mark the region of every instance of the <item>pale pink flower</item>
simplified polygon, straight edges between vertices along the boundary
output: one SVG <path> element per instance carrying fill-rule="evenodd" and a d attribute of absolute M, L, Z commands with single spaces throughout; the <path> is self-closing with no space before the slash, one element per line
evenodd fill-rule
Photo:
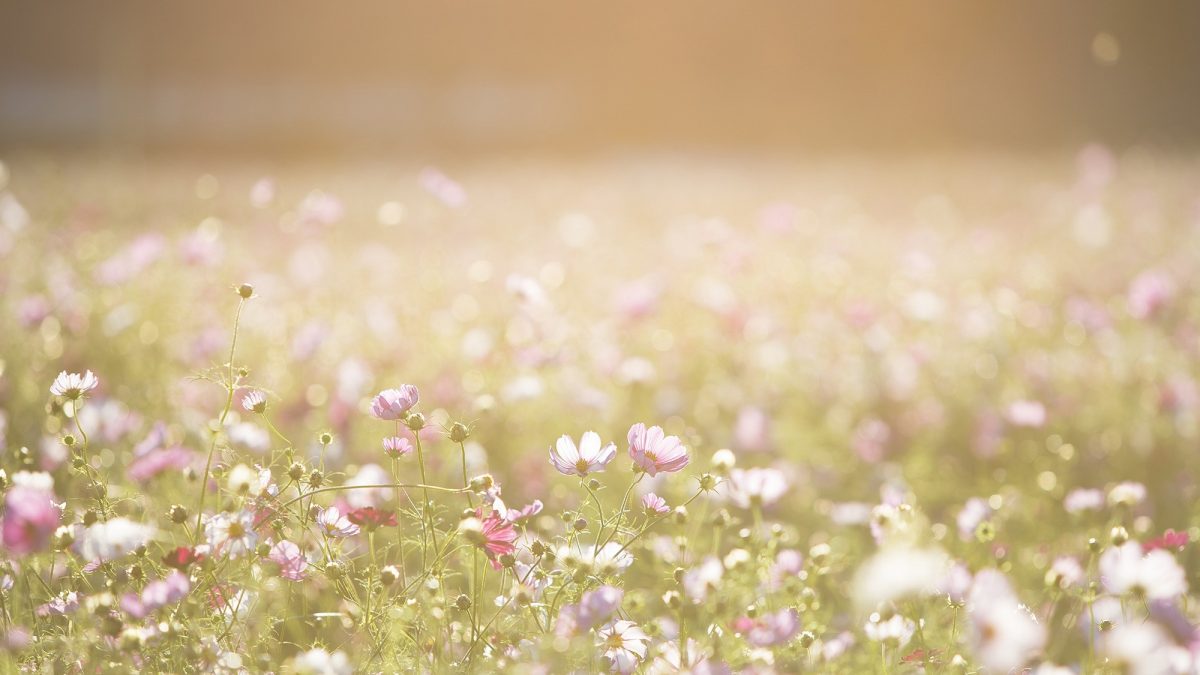
<path fill-rule="evenodd" d="M 1068 493 L 1064 499 L 1064 509 L 1069 513 L 1075 514 L 1083 511 L 1098 510 L 1104 506 L 1105 502 L 1105 496 L 1103 492 L 1097 489 L 1087 488 L 1077 488 Z"/>
<path fill-rule="evenodd" d="M 1109 547 L 1100 557 L 1099 566 L 1102 582 L 1108 591 L 1118 595 L 1127 593 L 1152 600 L 1165 600 L 1174 598 L 1187 592 L 1187 583 L 1185 573 L 1171 554 L 1163 550 L 1154 550 L 1144 554 L 1142 548 L 1138 543 L 1130 541 L 1119 547 Z"/>
<path fill-rule="evenodd" d="M 397 436 L 383 438 L 383 448 L 386 455 L 392 458 L 397 458 L 409 455 L 414 452 L 414 446 L 408 439 Z"/>
<path fill-rule="evenodd" d="M 48 490 L 17 484 L 10 489 L 5 496 L 5 511 L 0 529 L 0 536 L 6 552 L 18 556 L 28 555 L 45 549 L 59 524 L 62 512 L 54 503 L 54 494 Z"/>
<path fill-rule="evenodd" d="M 550 449 L 550 463 L 562 474 L 584 477 L 590 473 L 602 471 L 615 458 L 616 446 L 611 443 L 603 446 L 600 436 L 594 430 L 583 433 L 578 448 L 572 439 L 566 435 L 561 436 L 554 447 Z"/>
<path fill-rule="evenodd" d="M 447 206 L 454 208 L 459 208 L 465 205 L 467 198 L 466 190 L 458 183 L 436 168 L 432 167 L 426 167 L 419 173 L 419 183 L 427 191 Z"/>
<path fill-rule="evenodd" d="M 1176 293 L 1176 286 L 1171 277 L 1160 271 L 1150 270 L 1140 274 L 1131 282 L 1128 293 L 1128 303 L 1130 314 L 1139 319 L 1147 319 L 1158 313 L 1172 300 Z"/>
<path fill-rule="evenodd" d="M 402 419 L 408 411 L 416 405 L 419 399 L 419 391 L 414 385 L 404 384 L 400 388 L 384 390 L 375 396 L 371 404 L 371 414 L 378 419 L 392 421 Z"/>
<path fill-rule="evenodd" d="M 749 508 L 753 504 L 768 506 L 775 503 L 787 492 L 788 484 L 782 472 L 775 468 L 756 468 L 747 469 L 735 468 L 730 472 L 727 495 L 740 508 Z"/>
<path fill-rule="evenodd" d="M 319 529 L 327 536 L 338 538 L 352 536 L 359 533 L 360 527 L 354 524 L 334 506 L 320 510 L 316 520 Z"/>
<path fill-rule="evenodd" d="M 516 523 L 525 520 L 538 514 L 543 510 L 544 506 L 541 500 L 535 500 L 520 509 L 504 509 L 503 517 L 510 522 Z"/>
<path fill-rule="evenodd" d="M 662 515 L 669 512 L 670 508 L 665 500 L 654 493 L 647 493 L 641 500 L 642 506 L 645 512 L 649 515 Z"/>
<path fill-rule="evenodd" d="M 308 567 L 308 562 L 298 545 L 290 541 L 282 540 L 272 546 L 268 558 L 280 566 L 280 577 L 293 581 L 302 581 L 306 576 L 306 571 Z"/>
<path fill-rule="evenodd" d="M 50 389 L 52 394 L 73 400 L 78 399 L 84 394 L 96 388 L 99 383 L 97 377 L 88 369 L 84 374 L 61 372 L 54 381 Z"/>
<path fill-rule="evenodd" d="M 267 401 L 266 396 L 262 391 L 256 390 L 251 390 L 242 397 L 242 407 L 248 412 L 261 414 L 265 412 L 267 408 Z"/>
<path fill-rule="evenodd" d="M 749 643 L 756 647 L 766 647 L 784 644 L 792 639 L 799 631 L 799 618 L 796 610 L 788 608 L 774 613 L 765 614 L 753 619 L 746 616 L 738 618 L 733 625 L 735 631 L 742 634 Z"/>
<path fill-rule="evenodd" d="M 1036 428 L 1044 426 L 1046 419 L 1046 412 L 1045 407 L 1041 402 L 1030 400 L 1018 400 L 1009 405 L 1006 416 L 1010 424 L 1020 427 Z"/>
<path fill-rule="evenodd" d="M 556 634 L 561 637 L 571 637 L 598 625 L 604 622 L 619 609 L 624 595 L 624 590 L 610 585 L 602 585 L 594 590 L 584 593 L 577 604 L 567 605 L 562 608 L 556 626 Z"/>
<path fill-rule="evenodd" d="M 684 468 L 689 462 L 687 451 L 677 436 L 666 436 L 662 428 L 658 426 L 647 427 L 642 422 L 632 426 L 628 433 L 629 453 L 636 465 L 652 477 L 661 472 L 675 472 Z"/>

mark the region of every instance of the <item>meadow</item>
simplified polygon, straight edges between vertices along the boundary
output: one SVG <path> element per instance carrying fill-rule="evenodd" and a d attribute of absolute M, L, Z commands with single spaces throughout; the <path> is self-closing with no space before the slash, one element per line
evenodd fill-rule
<path fill-rule="evenodd" d="M 1192 290 L 1200 264 L 1200 163 L 1185 156 L 1089 146 L 1073 153 L 785 160 L 659 156 L 564 160 L 287 162 L 17 156 L 0 165 L 0 671 L 9 672 L 1011 673 L 1199 673 L 1197 442 L 1200 431 L 1200 298 Z"/>

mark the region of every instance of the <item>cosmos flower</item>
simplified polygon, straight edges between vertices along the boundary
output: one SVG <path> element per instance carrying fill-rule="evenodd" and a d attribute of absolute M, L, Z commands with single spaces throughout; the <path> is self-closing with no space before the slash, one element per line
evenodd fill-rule
<path fill-rule="evenodd" d="M 61 518 L 61 512 L 54 502 L 54 494 L 48 490 L 15 483 L 4 497 L 5 510 L 0 529 L 0 539 L 4 546 L 5 551 L 17 556 L 25 556 L 45 549 L 58 526 Z"/>
<path fill-rule="evenodd" d="M 318 647 L 301 653 L 294 657 L 291 664 L 291 671 L 299 675 L 352 675 L 354 670 L 346 653 L 339 650 L 332 653 Z"/>
<path fill-rule="evenodd" d="M 280 576 L 291 581 L 302 581 L 306 576 L 306 571 L 308 567 L 308 562 L 298 545 L 290 541 L 280 540 L 270 550 L 268 558 L 280 566 Z"/>
<path fill-rule="evenodd" d="M 1144 548 L 1147 552 L 1158 549 L 1173 550 L 1182 550 L 1189 542 L 1189 534 L 1186 532 L 1181 532 L 1171 529 L 1167 529 L 1161 536 L 1151 539 L 1144 544 Z"/>
<path fill-rule="evenodd" d="M 97 387 L 99 383 L 92 371 L 88 370 L 84 374 L 61 372 L 54 381 L 50 389 L 52 394 L 71 400 L 75 400 Z"/>
<path fill-rule="evenodd" d="M 556 634 L 561 637 L 572 637 L 590 629 L 608 620 L 619 608 L 624 596 L 624 590 L 610 585 L 603 585 L 593 590 L 584 593 L 579 602 L 562 607 L 556 625 Z"/>
<path fill-rule="evenodd" d="M 740 508 L 749 508 L 754 504 L 768 506 L 775 503 L 787 492 L 788 484 L 782 472 L 776 468 L 755 468 L 747 469 L 731 469 L 729 479 L 728 497 Z"/>
<path fill-rule="evenodd" d="M 542 512 L 544 506 L 542 501 L 535 499 L 534 501 L 520 509 L 505 509 L 503 513 L 502 517 L 510 522 L 517 523 L 532 517 Z"/>
<path fill-rule="evenodd" d="M 1099 566 L 1101 579 L 1106 589 L 1112 593 L 1119 595 L 1127 593 L 1152 600 L 1170 599 L 1187 592 L 1187 583 L 1184 571 L 1169 552 L 1159 549 L 1144 553 L 1139 543 L 1130 541 L 1121 546 L 1109 547 L 1100 557 Z"/>
<path fill-rule="evenodd" d="M 113 561 L 130 553 L 149 542 L 156 530 L 153 525 L 139 523 L 122 517 L 89 525 L 75 541 L 74 548 L 81 558 L 89 562 L 106 562 Z"/>
<path fill-rule="evenodd" d="M 254 550 L 258 540 L 258 536 L 254 529 L 254 514 L 249 511 L 241 511 L 234 513 L 223 512 L 210 517 L 205 524 L 205 534 L 207 542 L 214 552 L 234 558 Z"/>
<path fill-rule="evenodd" d="M 266 396 L 262 391 L 256 390 L 252 390 L 244 395 L 242 399 L 242 407 L 248 412 L 260 414 L 265 413 L 267 406 L 267 400 Z"/>
<path fill-rule="evenodd" d="M 511 522 L 502 517 L 497 511 L 492 511 L 486 516 L 482 516 L 482 507 L 476 509 L 474 518 L 468 518 L 460 524 L 460 528 L 474 544 L 483 550 L 491 561 L 493 568 L 500 569 L 499 556 L 513 553 L 515 549 L 514 543 L 517 537 L 517 533 Z"/>
<path fill-rule="evenodd" d="M 652 492 L 643 496 L 641 503 L 644 511 L 649 515 L 663 515 L 669 512 L 670 508 L 665 500 Z"/>
<path fill-rule="evenodd" d="M 977 573 L 969 595 L 967 608 L 971 627 L 972 645 L 976 658 L 988 671 L 1011 672 L 1018 670 L 1046 644 L 1046 631 L 1033 614 L 1015 595 L 1006 577 L 995 569 L 985 569 Z"/>
<path fill-rule="evenodd" d="M 676 436 L 666 436 L 662 428 L 658 426 L 647 427 L 642 422 L 632 426 L 628 432 L 629 454 L 637 466 L 651 476 L 655 476 L 660 472 L 675 472 L 684 468 L 689 462 L 687 450 Z"/>
<path fill-rule="evenodd" d="M 742 634 L 750 644 L 756 647 L 766 647 L 784 644 L 792 639 L 799 631 L 799 616 L 795 609 L 786 608 L 774 613 L 768 613 L 754 618 L 743 616 L 735 620 L 733 624 L 734 630 Z"/>
<path fill-rule="evenodd" d="M 1107 497 L 1109 505 L 1120 507 L 1130 507 L 1138 504 L 1145 500 L 1147 492 L 1145 486 L 1137 482 L 1127 481 L 1118 484 L 1111 488 Z"/>
<path fill-rule="evenodd" d="M 181 546 L 174 549 L 163 556 L 162 561 L 166 566 L 179 570 L 185 570 L 192 564 L 201 562 L 205 558 L 204 554 L 191 547 Z"/>
<path fill-rule="evenodd" d="M 902 647 L 908 644 L 916 630 L 916 624 L 910 619 L 898 614 L 894 614 L 884 620 L 879 613 L 872 613 L 864 627 L 864 631 L 869 639 L 876 642 L 883 642 L 898 647 Z"/>
<path fill-rule="evenodd" d="M 408 439 L 397 436 L 385 437 L 382 443 L 385 454 L 389 457 L 393 458 L 397 458 L 409 455 L 414 452 L 414 446 Z"/>
<path fill-rule="evenodd" d="M 562 435 L 550 450 L 550 462 L 561 474 L 585 477 L 590 473 L 602 471 L 615 458 L 616 446 L 611 443 L 602 447 L 601 437 L 594 430 L 583 433 L 578 447 L 568 435 Z"/>
<path fill-rule="evenodd" d="M 317 526 L 326 536 L 338 538 L 352 536 L 359 533 L 361 527 L 351 522 L 335 505 L 328 508 L 321 509 L 317 516 L 316 521 Z"/>
<path fill-rule="evenodd" d="M 596 646 L 602 650 L 605 657 L 610 661 L 612 671 L 622 673 L 632 673 L 641 661 L 645 659 L 650 638 L 636 623 L 626 620 L 617 620 L 596 631 Z"/>
<path fill-rule="evenodd" d="M 371 415 L 380 420 L 394 421 L 402 419 L 408 411 L 416 405 L 419 399 L 419 391 L 414 385 L 404 384 L 400 388 L 384 390 L 375 396 L 371 404 Z"/>
<path fill-rule="evenodd" d="M 557 553 L 560 560 L 572 560 L 601 574 L 610 574 L 623 572 L 631 565 L 634 559 L 632 554 L 621 545 L 616 542 L 609 542 L 598 548 L 594 545 L 569 547 L 563 546 L 558 549 Z"/>
<path fill-rule="evenodd" d="M 394 527 L 398 525 L 397 517 L 394 511 L 377 509 L 375 506 L 367 506 L 352 510 L 346 515 L 350 522 L 361 527 L 365 527 L 369 530 L 374 530 L 382 526 L 387 526 Z"/>
<path fill-rule="evenodd" d="M 1078 488 L 1069 492 L 1064 499 L 1064 508 L 1068 513 L 1075 514 L 1085 511 L 1098 510 L 1104 506 L 1105 502 L 1105 497 L 1103 492 L 1096 489 L 1082 488 Z"/>
<path fill-rule="evenodd" d="M 184 599 L 191 590 L 191 584 L 187 575 L 174 571 L 164 579 L 153 581 L 146 585 L 140 596 L 132 593 L 126 595 L 121 598 L 120 605 L 123 611 L 135 618 L 142 619 L 160 608 L 177 603 Z"/>

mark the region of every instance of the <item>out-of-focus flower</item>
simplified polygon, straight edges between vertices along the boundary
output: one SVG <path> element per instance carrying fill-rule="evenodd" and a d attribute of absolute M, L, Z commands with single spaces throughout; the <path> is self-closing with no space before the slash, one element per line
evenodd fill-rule
<path fill-rule="evenodd" d="M 6 551 L 16 556 L 23 556 L 38 552 L 46 548 L 61 519 L 61 511 L 54 503 L 55 495 L 48 489 L 19 484 L 14 479 L 14 486 L 8 490 L 4 500 L 5 510 L 2 523 L 0 523 L 0 538 Z"/>
<path fill-rule="evenodd" d="M 865 610 L 876 607 L 882 604 L 913 596 L 918 597 L 933 594 L 937 591 L 948 568 L 948 557 L 942 550 L 933 548 L 911 548 L 900 544 L 885 547 L 861 565 L 855 574 L 852 585 L 853 595 L 857 606 Z"/>
<path fill-rule="evenodd" d="M 203 560 L 206 556 L 191 547 L 181 546 L 174 549 L 163 556 L 162 560 L 165 565 L 174 569 L 183 570 L 187 569 L 190 565 L 197 563 Z"/>
<path fill-rule="evenodd" d="M 641 501 L 643 509 L 648 515 L 662 515 L 669 512 L 670 508 L 666 501 L 661 497 L 652 492 L 643 496 Z"/>
<path fill-rule="evenodd" d="M 397 458 L 409 455 L 415 451 L 412 442 L 405 438 L 397 436 L 383 438 L 383 448 L 385 453 L 388 457 Z"/>
<path fill-rule="evenodd" d="M 465 205 L 467 200 L 466 190 L 458 183 L 434 167 L 427 167 L 421 170 L 418 179 L 421 186 L 445 205 L 456 209 Z"/>
<path fill-rule="evenodd" d="M 1085 511 L 1098 510 L 1104 506 L 1105 502 L 1105 497 L 1103 492 L 1097 489 L 1079 488 L 1073 490 L 1066 495 L 1064 499 L 1064 509 L 1069 513 L 1075 514 Z"/>
<path fill-rule="evenodd" d="M 755 468 L 747 469 L 734 468 L 730 471 L 727 494 L 728 498 L 741 508 L 749 508 L 753 505 L 769 506 L 775 503 L 787 492 L 788 484 L 784 474 L 776 468 Z"/>
<path fill-rule="evenodd" d="M 388 485 L 393 483 L 393 478 L 381 467 L 373 462 L 363 466 L 350 478 L 345 482 L 345 486 L 354 488 L 347 491 L 345 495 L 345 500 L 350 507 L 357 508 L 372 506 L 377 507 L 392 499 L 393 492 L 392 488 L 362 487 L 372 485 Z"/>
<path fill-rule="evenodd" d="M 749 643 L 757 647 L 765 647 L 781 645 L 791 640 L 799 631 L 799 616 L 795 609 L 785 608 L 777 612 L 765 614 L 755 618 L 744 616 L 735 620 L 733 624 L 734 630 L 742 634 Z"/>
<path fill-rule="evenodd" d="M 1129 675 L 1155 675 L 1194 672 L 1192 662 L 1194 658 L 1186 649 L 1177 645 L 1165 631 L 1155 623 L 1129 622 L 1117 626 L 1110 632 L 1100 634 L 1100 651 L 1108 660 L 1108 664 Z"/>
<path fill-rule="evenodd" d="M 956 523 L 960 538 L 964 541 L 971 541 L 975 536 L 978 526 L 989 518 L 993 511 L 985 499 L 974 497 L 967 501 L 963 508 L 956 517 Z"/>
<path fill-rule="evenodd" d="M 864 626 L 864 632 L 871 641 L 887 643 L 895 648 L 902 647 L 908 644 L 916 630 L 916 624 L 910 619 L 898 614 L 894 614 L 885 619 L 878 613 L 872 613 Z"/>
<path fill-rule="evenodd" d="M 748 451 L 761 451 L 767 449 L 770 438 L 770 417 L 758 406 L 745 406 L 739 410 L 734 429 L 734 436 L 739 450 Z"/>
<path fill-rule="evenodd" d="M 609 660 L 613 671 L 623 673 L 632 673 L 646 656 L 650 637 L 632 621 L 617 620 L 596 631 L 596 645 Z"/>
<path fill-rule="evenodd" d="M 1006 416 L 1010 424 L 1019 427 L 1039 428 L 1045 425 L 1046 419 L 1046 412 L 1045 407 L 1041 402 L 1030 400 L 1018 400 L 1010 404 L 1007 410 Z"/>
<path fill-rule="evenodd" d="M 658 426 L 647 427 L 642 422 L 632 426 L 628 432 L 629 454 L 637 466 L 651 476 L 655 476 L 660 472 L 675 472 L 684 468 L 689 462 L 687 450 L 676 436 L 666 436 L 662 428 Z"/>
<path fill-rule="evenodd" d="M 1110 489 L 1107 499 L 1109 504 L 1113 506 L 1126 507 L 1136 506 L 1146 499 L 1146 489 L 1143 484 L 1135 482 L 1122 482 Z"/>
<path fill-rule="evenodd" d="M 883 459 L 888 451 L 892 433 L 890 427 L 882 420 L 875 418 L 871 418 L 862 421 L 855 429 L 851 444 L 857 455 L 866 462 L 875 463 Z"/>
<path fill-rule="evenodd" d="M 130 553 L 139 547 L 146 544 L 155 533 L 155 528 L 151 525 L 140 523 L 124 518 L 113 519 L 88 526 L 76 540 L 73 549 L 87 562 L 110 562 Z"/>
<path fill-rule="evenodd" d="M 1151 539 L 1144 544 L 1144 548 L 1147 552 L 1159 549 L 1170 550 L 1183 550 L 1189 542 L 1189 534 L 1186 532 L 1181 532 L 1171 529 L 1167 529 L 1161 536 Z"/>
<path fill-rule="evenodd" d="M 1147 270 L 1134 278 L 1130 285 L 1128 293 L 1128 305 L 1130 314 L 1134 317 L 1140 319 L 1147 319 L 1155 315 L 1167 306 L 1176 295 L 1176 285 L 1172 278 L 1162 271 L 1154 270 Z"/>
<path fill-rule="evenodd" d="M 542 512 L 544 506 L 541 500 L 535 500 L 520 509 L 505 509 L 501 516 L 510 522 L 520 522 L 536 515 Z"/>
<path fill-rule="evenodd" d="M 578 603 L 564 606 L 561 610 L 556 625 L 556 634 L 561 637 L 571 637 L 607 621 L 620 607 L 624 594 L 624 590 L 608 585 L 603 585 L 593 590 L 585 592 Z"/>
<path fill-rule="evenodd" d="M 602 471 L 615 458 L 616 446 L 612 443 L 603 446 L 600 436 L 594 430 L 583 433 L 578 447 L 568 435 L 562 435 L 550 450 L 550 463 L 562 474 L 584 477 L 591 473 Z"/>
<path fill-rule="evenodd" d="M 140 619 L 161 608 L 178 603 L 184 599 L 191 589 L 191 583 L 187 575 L 174 571 L 164 579 L 153 581 L 147 584 L 140 595 L 128 594 L 122 597 L 120 604 L 123 610 L 130 615 Z"/>
<path fill-rule="evenodd" d="M 306 571 L 309 563 L 298 545 L 288 540 L 281 540 L 271 547 L 268 558 L 280 566 L 280 577 L 293 581 L 302 581 L 306 576 Z"/>
<path fill-rule="evenodd" d="M 276 191 L 276 187 L 274 179 L 270 177 L 263 177 L 256 181 L 252 186 L 249 193 L 250 203 L 257 208 L 265 208 L 271 204 L 274 200 Z"/>
<path fill-rule="evenodd" d="M 1143 553 L 1142 547 L 1138 543 L 1130 541 L 1122 545 L 1108 548 L 1100 557 L 1099 566 L 1101 579 L 1106 589 L 1115 594 L 1129 594 L 1154 600 L 1170 599 L 1187 592 L 1187 583 L 1184 571 L 1171 554 L 1161 549 Z"/>
<path fill-rule="evenodd" d="M 1006 578 L 996 570 L 986 569 L 977 573 L 968 601 L 968 609 L 972 630 L 972 644 L 976 657 L 985 668 L 999 672 L 1010 672 L 1021 667 L 1044 646 L 1046 639 L 1046 629 L 1039 624 L 1033 614 L 1016 598 Z"/>
<path fill-rule="evenodd" d="M 359 533 L 360 527 L 352 522 L 334 506 L 320 510 L 316 519 L 316 524 L 326 536 L 335 537 L 348 537 Z"/>
<path fill-rule="evenodd" d="M 321 648 L 314 648 L 297 655 L 292 661 L 291 666 L 292 671 L 298 675 L 352 675 L 354 670 L 346 653 L 339 650 L 331 653 Z"/>
<path fill-rule="evenodd" d="M 71 400 L 75 400 L 97 387 L 99 383 L 98 378 L 88 369 L 84 374 L 70 373 L 63 371 L 56 377 L 50 389 L 52 394 Z"/>
<path fill-rule="evenodd" d="M 375 396 L 371 404 L 371 414 L 378 419 L 392 421 L 402 419 L 408 411 L 419 402 L 419 391 L 414 385 L 405 384 L 398 388 L 384 390 Z"/>
<path fill-rule="evenodd" d="M 365 527 L 369 530 L 374 530 L 382 526 L 394 527 L 398 525 L 397 517 L 394 511 L 378 509 L 372 506 L 366 506 L 351 511 L 346 515 L 350 522 L 361 527 Z"/>

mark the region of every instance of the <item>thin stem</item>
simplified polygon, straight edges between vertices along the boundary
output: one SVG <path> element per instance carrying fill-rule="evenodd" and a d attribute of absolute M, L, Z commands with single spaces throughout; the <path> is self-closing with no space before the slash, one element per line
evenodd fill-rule
<path fill-rule="evenodd" d="M 197 543 L 201 530 L 203 510 L 213 460 L 220 432 L 223 428 L 232 406 L 236 383 L 234 379 L 234 358 L 242 311 L 245 305 L 245 298 L 241 298 L 236 313 L 228 363 L 227 396 L 225 405 L 218 421 L 218 428 L 213 431 L 213 437 L 207 457 L 204 471 L 200 483 L 200 493 L 197 505 L 195 529 L 193 533 L 193 544 Z"/>

